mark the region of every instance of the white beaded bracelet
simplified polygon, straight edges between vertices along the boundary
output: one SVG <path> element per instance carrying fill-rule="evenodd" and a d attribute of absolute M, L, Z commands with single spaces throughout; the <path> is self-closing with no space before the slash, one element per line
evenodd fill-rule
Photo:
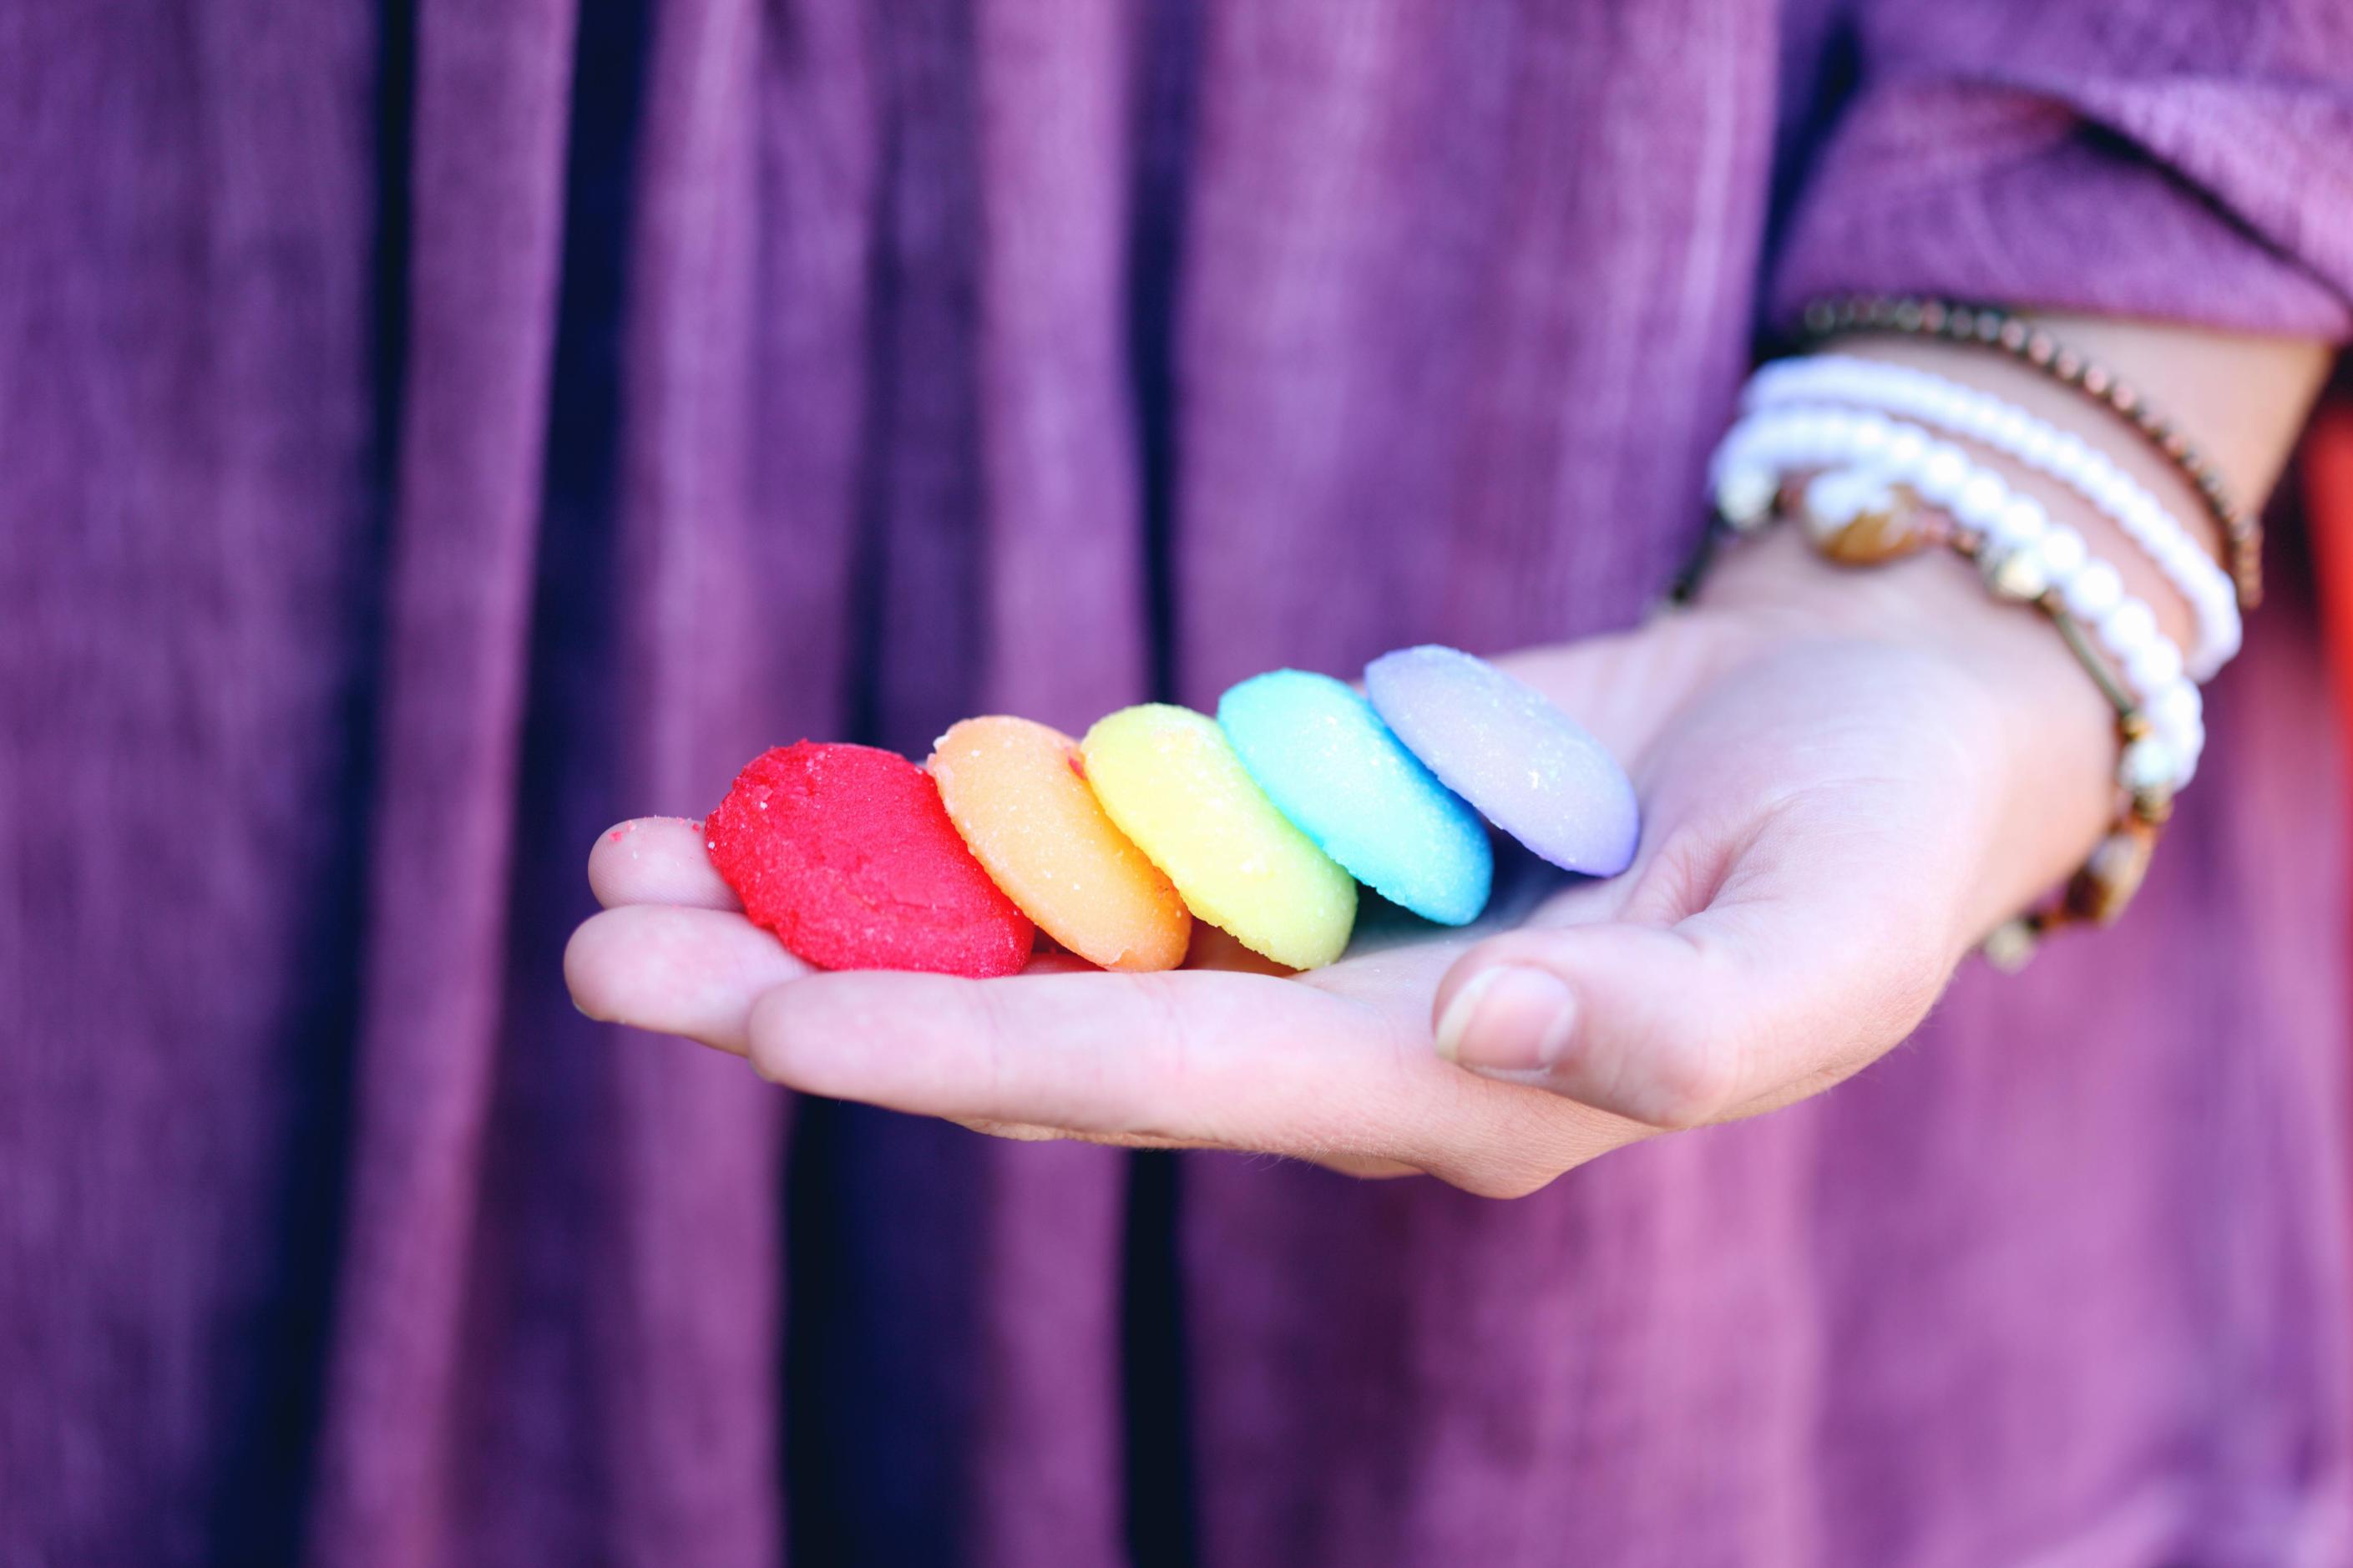
<path fill-rule="evenodd" d="M 1982 443 L 2067 486 L 2116 522 L 2153 562 L 2192 606 L 2199 632 L 2185 662 L 2193 679 L 2209 680 L 2240 648 L 2243 627 L 2233 582 L 2168 508 L 2103 453 L 2084 440 L 1997 396 L 1915 367 L 1847 355 L 1824 354 L 1778 361 L 1759 368 L 1743 395 L 1744 407 L 1762 410 L 1812 404 L 1845 404 L 1908 418 Z"/>
<path fill-rule="evenodd" d="M 2091 628 L 2148 721 L 2151 731 L 2126 748 L 2118 779 L 2128 790 L 2177 792 L 2191 781 L 2203 750 L 2202 698 L 2185 673 L 2180 650 L 2162 632 L 2149 605 L 2126 592 L 2115 567 L 2093 556 L 2079 531 L 2052 521 L 2034 498 L 2014 491 L 2000 475 L 1921 427 L 1881 415 L 1829 407 L 1776 406 L 1750 413 L 1728 432 L 1711 460 L 1710 474 L 1719 513 L 1736 529 L 1753 529 L 1767 518 L 1783 486 L 1794 474 L 1813 473 L 1806 495 L 1810 526 L 1835 531 L 1904 485 L 1983 541 L 1977 558 L 1989 587 L 2003 597 L 2027 602 L 2055 594 L 2073 619 Z"/>

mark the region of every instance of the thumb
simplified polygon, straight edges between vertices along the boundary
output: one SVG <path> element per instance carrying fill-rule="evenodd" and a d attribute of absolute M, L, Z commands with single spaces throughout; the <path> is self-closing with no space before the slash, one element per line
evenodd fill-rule
<path fill-rule="evenodd" d="M 1439 1053 L 1480 1074 L 1543 1088 L 1661 1129 L 1688 1128 L 1767 1110 L 1829 1086 L 1902 1040 L 1933 1005 L 1960 952 L 1916 878 L 1817 844 L 1774 846 L 1770 834 L 1748 845 L 1704 908 L 1670 923 L 1605 922 L 1514 931 L 1480 943 L 1454 963 L 1433 1005 Z"/>

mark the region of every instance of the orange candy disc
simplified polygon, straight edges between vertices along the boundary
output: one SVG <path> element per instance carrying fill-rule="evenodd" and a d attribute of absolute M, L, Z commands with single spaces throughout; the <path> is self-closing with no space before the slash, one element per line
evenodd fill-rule
<path fill-rule="evenodd" d="M 927 764 L 953 824 L 983 868 L 1010 900 L 1061 946 L 1104 969 L 1139 973 L 1174 968 L 1185 959 L 1192 919 L 1172 883 L 1112 824 L 1085 782 L 1078 745 L 1050 727 L 1013 717 L 983 717 L 960 721 L 940 738 Z"/>

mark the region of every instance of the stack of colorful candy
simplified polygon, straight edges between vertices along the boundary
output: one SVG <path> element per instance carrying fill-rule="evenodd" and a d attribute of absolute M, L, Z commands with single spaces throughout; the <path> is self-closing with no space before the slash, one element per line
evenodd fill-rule
<path fill-rule="evenodd" d="M 1423 647 L 1383 656 L 1366 669 L 1366 696 L 1329 677 L 1283 669 L 1242 681 L 1221 697 L 1216 718 L 1165 703 L 1133 706 L 1101 720 L 1080 742 L 1031 721 L 999 716 L 962 721 L 939 740 L 925 770 L 872 747 L 804 742 L 755 758 L 704 826 L 712 860 L 754 921 L 820 968 L 902 968 L 983 977 L 1012 973 L 1028 963 L 1036 928 L 1075 955 L 1106 969 L 1145 973 L 1182 963 L 1196 918 L 1222 928 L 1253 951 L 1295 970 L 1330 963 L 1347 946 L 1361 881 L 1412 912 L 1450 926 L 1473 921 L 1488 902 L 1493 858 L 1481 816 L 1553 864 L 1589 876 L 1615 876 L 1631 861 L 1640 827 L 1633 788 L 1601 744 L 1533 689 L 1483 661 L 1448 647 Z"/>

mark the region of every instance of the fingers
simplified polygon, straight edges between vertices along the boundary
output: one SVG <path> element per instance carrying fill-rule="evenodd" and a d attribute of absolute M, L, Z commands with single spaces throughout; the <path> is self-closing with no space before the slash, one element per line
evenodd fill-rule
<path fill-rule="evenodd" d="M 643 904 L 613 909 L 593 917 L 575 931 L 566 949 L 564 972 L 575 1005 L 592 1018 L 689 1037 L 739 1055 L 747 1049 L 746 1023 L 754 1003 L 762 993 L 809 972 L 771 935 L 737 915 L 712 910 Z"/>
<path fill-rule="evenodd" d="M 686 818 L 649 817 L 626 821 L 600 835 L 591 851 L 588 866 L 589 884 L 598 901 L 607 909 L 640 904 L 667 904 L 732 911 L 741 907 L 733 892 L 710 864 L 701 825 Z"/>
<path fill-rule="evenodd" d="M 1160 975 L 1036 974 L 984 983 L 916 974 L 818 974 L 763 996 L 750 1018 L 751 1056 L 763 1075 L 807 1091 L 972 1123 L 1043 1128 L 1089 1139 L 1261 1150 L 1368 1172 L 1394 1172 L 1399 1160 L 1470 1185 L 1526 1191 L 1564 1166 L 1558 1102 L 1455 1071 L 1434 1056 L 1417 1008 L 1405 1028 L 1380 1012 L 1297 982 L 1244 973 L 1183 972 Z"/>
<path fill-rule="evenodd" d="M 1922 868 L 1886 838 L 1790 814 L 1743 848 L 1704 909 L 1671 924 L 1624 921 L 1511 932 L 1478 945 L 1451 971 L 1435 1001 L 1439 1051 L 1480 1073 L 1541 1087 L 1660 1129 L 1691 1127 L 1787 1103 L 1850 1073 L 1910 1033 L 1943 985 L 1957 952 L 1921 893 Z"/>
<path fill-rule="evenodd" d="M 752 1022 L 753 1060 L 765 1074 L 810 1091 L 965 1121 L 1037 1124 L 1081 1133 L 1134 1135 L 1193 1143 L 1250 1142 L 1253 1133 L 1294 1130 L 1316 1118 L 1312 1100 L 1328 1088 L 1334 1058 L 1348 1053 L 1350 1020 L 1335 1015 L 1345 1005 L 1276 978 L 1205 972 L 1176 975 L 1049 974 L 986 984 L 918 974 L 834 974 L 783 989 L 763 999 Z"/>
<path fill-rule="evenodd" d="M 1031 1124 L 972 1121 L 958 1122 L 968 1130 L 1013 1142 L 1073 1142 L 1128 1149 L 1173 1150 L 1196 1146 L 1148 1134 L 1092 1133 Z M 1422 1173 L 1418 1168 L 1395 1161 L 1342 1153 L 1316 1162 L 1340 1173 L 1364 1180 L 1388 1180 Z"/>

